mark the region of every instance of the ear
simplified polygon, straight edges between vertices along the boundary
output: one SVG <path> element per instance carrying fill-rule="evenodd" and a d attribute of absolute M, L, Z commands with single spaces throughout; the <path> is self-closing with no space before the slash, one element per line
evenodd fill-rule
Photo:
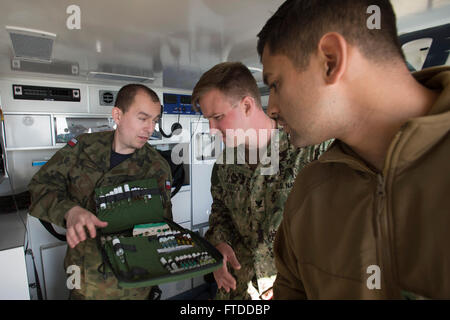
<path fill-rule="evenodd" d="M 319 58 L 321 63 L 321 67 L 323 71 L 323 78 L 327 84 L 334 84 L 338 82 L 342 77 L 346 70 L 347 65 L 347 61 L 348 43 L 341 34 L 334 32 L 330 32 L 323 35 L 319 42 L 318 47 Z"/>
<path fill-rule="evenodd" d="M 112 112 L 112 117 L 116 124 L 117 125 L 119 125 L 122 115 L 123 114 L 122 110 L 117 107 L 113 107 Z"/>
<path fill-rule="evenodd" d="M 256 106 L 256 104 L 254 98 L 250 96 L 247 96 L 243 98 L 241 102 L 244 109 L 244 112 L 247 117 L 250 116 Z"/>

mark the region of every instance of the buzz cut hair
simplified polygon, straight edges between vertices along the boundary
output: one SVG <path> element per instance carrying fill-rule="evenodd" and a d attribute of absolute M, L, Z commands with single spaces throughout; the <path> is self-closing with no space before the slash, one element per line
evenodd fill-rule
<path fill-rule="evenodd" d="M 160 100 L 158 96 L 155 91 L 144 85 L 140 84 L 129 84 L 122 87 L 119 91 L 116 98 L 115 105 L 118 108 L 124 113 L 128 111 L 129 108 L 134 101 L 135 96 L 139 92 L 143 92 L 149 96 L 152 101 L 156 103 L 160 103 Z"/>
<path fill-rule="evenodd" d="M 280 54 L 287 56 L 299 70 L 304 70 L 308 67 L 311 55 L 317 50 L 320 39 L 328 32 L 336 32 L 342 35 L 349 44 L 357 47 L 365 57 L 376 63 L 390 61 L 394 58 L 399 58 L 404 62 L 404 55 L 398 40 L 395 12 L 389 0 L 288 0 L 283 3 L 272 17 L 266 23 L 258 35 L 257 51 L 261 59 L 265 48 L 268 48 L 271 55 Z M 368 21 L 370 14 L 368 9 L 376 5 L 380 10 L 379 16 L 381 24 L 380 28 L 368 28 Z"/>
<path fill-rule="evenodd" d="M 256 81 L 251 72 L 242 62 L 224 62 L 216 65 L 203 74 L 193 90 L 191 101 L 194 108 L 198 110 L 199 106 L 199 102 L 203 95 L 212 90 L 216 89 L 226 96 L 232 104 L 242 99 L 247 96 L 251 96 L 255 101 L 258 107 L 262 108 L 261 97 Z"/>

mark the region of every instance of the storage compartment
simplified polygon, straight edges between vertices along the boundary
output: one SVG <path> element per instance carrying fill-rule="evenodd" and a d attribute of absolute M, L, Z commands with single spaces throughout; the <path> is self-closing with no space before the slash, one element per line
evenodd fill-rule
<path fill-rule="evenodd" d="M 23 148 L 48 147 L 52 146 L 51 118 L 50 115 L 16 114 L 5 114 L 6 148 Z"/>
<path fill-rule="evenodd" d="M 8 171 L 14 188 L 16 193 L 19 193 L 27 190 L 31 179 L 39 170 L 58 150 L 56 149 L 47 149 L 45 150 L 21 150 L 9 151 L 7 154 Z"/>
<path fill-rule="evenodd" d="M 111 118 L 105 117 L 101 118 L 91 117 L 88 118 L 82 117 L 56 116 L 54 119 L 55 123 L 55 142 L 64 144 L 76 137 L 84 133 L 90 133 L 114 130 L 114 122 Z"/>

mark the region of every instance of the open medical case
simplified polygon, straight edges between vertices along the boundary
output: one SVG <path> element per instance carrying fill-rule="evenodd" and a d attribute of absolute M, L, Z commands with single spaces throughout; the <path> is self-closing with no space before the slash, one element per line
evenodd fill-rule
<path fill-rule="evenodd" d="M 133 288 L 150 286 L 200 276 L 214 271 L 222 266 L 223 257 L 211 244 L 197 234 L 181 227 L 174 222 L 163 217 L 162 196 L 155 179 L 149 179 L 130 182 L 121 185 L 96 188 L 95 193 L 97 208 L 97 215 L 100 220 L 108 222 L 108 226 L 99 233 L 98 242 L 105 264 L 112 270 L 122 288 Z"/>

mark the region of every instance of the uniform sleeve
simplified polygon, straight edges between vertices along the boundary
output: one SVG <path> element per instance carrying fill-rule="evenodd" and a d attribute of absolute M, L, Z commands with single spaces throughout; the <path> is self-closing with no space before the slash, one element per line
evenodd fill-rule
<path fill-rule="evenodd" d="M 79 144 L 74 147 L 66 146 L 57 152 L 33 177 L 28 187 L 30 192 L 31 198 L 30 214 L 38 218 L 65 228 L 65 222 L 64 217 L 67 211 L 79 204 L 72 200 L 68 192 L 68 174 L 72 165 L 75 163 Z"/>
<path fill-rule="evenodd" d="M 209 228 L 204 237 L 215 246 L 222 242 L 231 243 L 234 238 L 236 233 L 231 217 L 229 209 L 227 208 L 222 200 L 224 195 L 224 191 L 218 175 L 220 168 L 218 164 L 214 164 L 211 177 L 211 193 L 213 200 L 210 217 L 209 218 Z"/>
<path fill-rule="evenodd" d="M 274 250 L 275 264 L 278 271 L 276 279 L 273 287 L 274 299 L 279 300 L 294 300 L 307 299 L 306 293 L 304 289 L 302 281 L 299 278 L 296 271 L 297 261 L 290 245 L 291 239 L 288 234 L 289 224 L 287 220 L 284 218 L 277 232 L 274 244 Z"/>

